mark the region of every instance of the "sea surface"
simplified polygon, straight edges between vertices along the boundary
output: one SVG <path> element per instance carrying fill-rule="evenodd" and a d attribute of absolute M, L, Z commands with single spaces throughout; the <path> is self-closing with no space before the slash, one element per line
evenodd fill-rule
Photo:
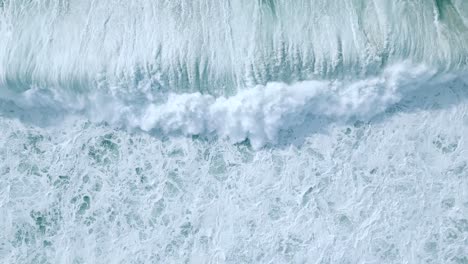
<path fill-rule="evenodd" d="M 468 263 L 468 0 L 295 0 L 188 0 L 0 0 L 0 263 L 368 263 Z"/>

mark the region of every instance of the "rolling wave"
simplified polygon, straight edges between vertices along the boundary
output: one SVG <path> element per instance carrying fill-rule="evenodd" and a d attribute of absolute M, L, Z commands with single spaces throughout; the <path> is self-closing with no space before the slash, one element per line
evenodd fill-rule
<path fill-rule="evenodd" d="M 0 86 L 16 92 L 38 87 L 59 87 L 79 93 L 92 90 L 133 93 L 149 85 L 153 90 L 173 92 L 198 92 L 217 96 L 234 94 L 240 89 L 270 82 L 290 83 L 314 79 L 344 79 L 350 76 L 358 78 L 379 74 L 389 65 L 408 60 L 415 64 L 424 64 L 445 71 L 465 69 L 468 61 L 468 4 L 464 0 L 362 1 L 332 1 L 300 0 L 293 3 L 278 0 L 236 1 L 148 1 L 144 0 L 128 1 L 80 1 L 66 0 L 54 1 L 2 0 L 0 7 Z"/>
<path fill-rule="evenodd" d="M 298 82 L 291 84 L 273 82 L 242 90 L 232 96 L 222 96 L 218 97 L 198 92 L 192 93 L 154 93 L 150 90 L 143 90 L 139 93 L 120 95 L 97 90 L 92 92 L 78 94 L 62 89 L 48 89 L 34 88 L 20 94 L 4 93 L 2 99 L 11 102 L 28 115 L 35 114 L 30 119 L 43 120 L 49 118 L 49 123 L 57 123 L 52 118 L 65 115 L 83 115 L 95 122 L 106 122 L 114 125 L 166 135 L 205 136 L 214 136 L 226 139 L 233 143 L 237 143 L 249 140 L 254 149 L 258 149 L 268 144 L 276 144 L 281 131 L 293 129 L 312 120 L 326 120 L 336 122 L 346 122 L 353 119 L 369 120 L 401 101 L 406 100 L 414 93 L 432 87 L 447 87 L 455 80 L 466 86 L 468 82 L 461 74 L 450 73 L 442 74 L 435 69 L 427 66 L 403 63 L 389 66 L 379 75 L 358 80 L 314 80 Z"/>

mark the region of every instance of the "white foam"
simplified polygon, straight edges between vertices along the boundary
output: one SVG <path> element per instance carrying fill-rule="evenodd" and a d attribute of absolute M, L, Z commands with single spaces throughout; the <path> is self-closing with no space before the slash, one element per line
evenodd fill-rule
<path fill-rule="evenodd" d="M 399 101 L 402 97 L 402 88 L 406 92 L 417 87 L 436 73 L 423 66 L 411 67 L 400 65 L 387 69 L 381 76 L 359 81 L 350 82 L 334 81 L 306 81 L 289 85 L 282 83 L 270 83 L 264 86 L 259 86 L 239 92 L 236 96 L 215 98 L 211 96 L 197 93 L 189 94 L 170 94 L 166 103 L 158 105 L 152 103 L 147 107 L 142 116 L 135 119 L 131 124 L 145 130 L 159 129 L 167 133 L 180 132 L 186 135 L 213 133 L 237 143 L 248 138 L 256 149 L 268 142 L 275 142 L 279 131 L 300 124 L 309 114 L 337 118 L 347 118 L 352 117 L 367 118 L 383 111 L 390 105 Z"/>
<path fill-rule="evenodd" d="M 99 93 L 85 94 L 70 94 L 67 89 L 32 89 L 12 99 L 24 108 L 48 105 L 59 111 L 85 114 L 94 121 L 105 121 L 115 124 L 122 124 L 147 131 L 160 131 L 166 134 L 200 135 L 213 134 L 235 143 L 249 139 L 254 148 L 259 148 L 268 143 L 276 143 L 279 131 L 298 126 L 310 115 L 342 120 L 346 120 L 352 117 L 361 118 L 369 118 L 385 110 L 389 106 L 398 102 L 410 92 L 429 83 L 435 83 L 436 71 L 425 66 L 403 63 L 387 68 L 381 75 L 357 81 L 305 81 L 292 84 L 278 83 L 270 83 L 242 90 L 232 97 L 217 97 L 195 93 L 178 94 L 174 93 L 167 94 L 167 99 L 161 102 L 161 97 L 147 96 L 143 99 L 130 98 L 134 94 L 116 95 Z"/>
<path fill-rule="evenodd" d="M 398 111 L 394 114 L 383 114 L 382 122 L 372 122 L 367 126 L 354 127 L 347 124 L 333 124 L 323 133 L 312 133 L 298 146 L 273 147 L 253 151 L 244 145 L 234 146 L 223 140 L 194 140 L 184 137 L 172 137 L 162 140 L 144 133 L 131 133 L 101 124 L 90 123 L 83 117 L 67 119 L 56 126 L 42 128 L 0 116 L 0 238 L 0 263 L 36 263 L 43 260 L 50 263 L 354 263 L 448 263 L 463 262 L 466 257 L 468 163 L 466 157 L 468 146 L 468 88 L 453 82 L 417 92 L 418 97 L 408 96 L 402 98 L 401 106 L 421 111 Z"/>

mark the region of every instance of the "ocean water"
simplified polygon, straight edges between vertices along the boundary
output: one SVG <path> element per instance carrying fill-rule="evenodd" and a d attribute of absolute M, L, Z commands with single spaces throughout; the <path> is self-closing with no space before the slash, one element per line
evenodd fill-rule
<path fill-rule="evenodd" d="M 254 0 L 217 1 L 147 0 L 123 1 L 59 0 L 0 0 L 0 263 L 398 263 L 468 263 L 468 1 L 459 0 L 409 1 L 363 0 Z"/>

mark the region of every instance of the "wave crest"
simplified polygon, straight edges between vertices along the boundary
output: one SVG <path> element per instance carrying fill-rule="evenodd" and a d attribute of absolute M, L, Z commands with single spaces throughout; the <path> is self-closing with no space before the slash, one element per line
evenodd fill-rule
<path fill-rule="evenodd" d="M 337 121 L 345 121 L 351 118 L 368 119 L 384 111 L 390 106 L 400 101 L 413 91 L 437 85 L 459 77 L 455 74 L 439 74 L 435 69 L 422 65 L 413 65 L 408 62 L 389 67 L 380 75 L 360 80 L 307 81 L 290 84 L 274 82 L 241 90 L 236 95 L 228 97 L 223 96 L 219 97 L 198 93 L 181 93 L 155 94 L 150 91 L 140 94 L 113 94 L 98 92 L 80 94 L 70 93 L 63 89 L 31 89 L 19 95 L 2 96 L 15 102 L 20 108 L 51 113 L 83 114 L 94 121 L 105 121 L 110 123 L 148 131 L 160 132 L 166 135 L 176 134 L 189 135 L 215 135 L 235 143 L 248 139 L 254 148 L 259 148 L 269 143 L 276 143 L 281 130 L 293 129 L 312 117 L 321 118 Z"/>

